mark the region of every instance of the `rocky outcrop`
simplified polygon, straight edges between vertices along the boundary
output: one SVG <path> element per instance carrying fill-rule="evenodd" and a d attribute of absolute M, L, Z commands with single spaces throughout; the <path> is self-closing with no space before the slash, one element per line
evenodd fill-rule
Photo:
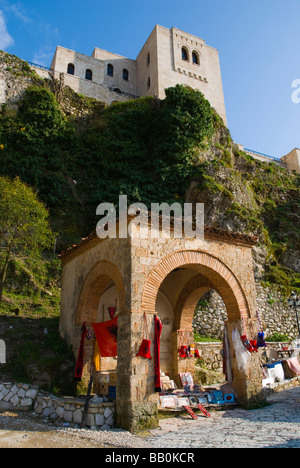
<path fill-rule="evenodd" d="M 30 67 L 27 62 L 0 50 L 0 105 L 3 104 L 11 109 L 17 108 L 17 104 L 21 99 L 26 88 L 31 85 L 35 85 L 42 82 L 42 81 Z"/>

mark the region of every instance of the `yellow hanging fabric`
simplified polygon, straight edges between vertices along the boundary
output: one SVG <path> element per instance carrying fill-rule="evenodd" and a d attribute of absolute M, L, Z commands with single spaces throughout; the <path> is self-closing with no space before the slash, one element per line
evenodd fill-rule
<path fill-rule="evenodd" d="M 93 360 L 95 369 L 96 372 L 100 372 L 101 358 L 101 357 L 98 345 L 97 340 L 95 340 L 95 344 Z"/>

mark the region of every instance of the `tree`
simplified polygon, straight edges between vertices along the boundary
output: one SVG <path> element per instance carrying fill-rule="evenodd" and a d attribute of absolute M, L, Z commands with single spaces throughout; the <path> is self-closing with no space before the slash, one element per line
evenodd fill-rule
<path fill-rule="evenodd" d="M 0 250 L 1 254 L 0 259 L 0 304 L 2 300 L 3 291 L 8 269 L 9 263 L 14 253 L 21 253 L 26 254 L 39 253 L 46 248 L 50 248 L 53 243 L 53 234 L 49 225 L 48 218 L 48 212 L 44 205 L 40 202 L 32 188 L 21 182 L 19 178 L 12 180 L 4 177 L 0 177 Z"/>
<path fill-rule="evenodd" d="M 50 209 L 57 206 L 70 197 L 70 190 L 66 179 L 72 167 L 71 154 L 73 143 L 74 128 L 71 120 L 66 118 L 51 92 L 45 88 L 29 87 L 18 104 L 18 112 L 14 114 L 6 113 L 0 114 L 0 150 L 1 156 L 0 175 L 13 178 L 17 176 L 24 182 L 35 188 L 39 194 L 39 199 Z"/>
<path fill-rule="evenodd" d="M 25 90 L 25 93 L 21 103 L 18 118 L 26 124 L 27 132 L 32 136 L 39 139 L 44 138 L 48 138 L 59 135 L 65 128 L 67 122 L 53 93 L 51 93 L 48 89 L 34 86 Z"/>

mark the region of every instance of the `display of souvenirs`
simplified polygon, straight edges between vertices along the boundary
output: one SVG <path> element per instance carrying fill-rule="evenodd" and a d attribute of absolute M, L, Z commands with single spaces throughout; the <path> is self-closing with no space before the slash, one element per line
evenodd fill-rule
<path fill-rule="evenodd" d="M 196 348 L 194 341 L 193 333 L 192 332 L 184 331 L 180 330 L 179 332 L 178 330 L 178 345 L 179 343 L 178 352 L 180 357 L 183 358 L 187 359 L 194 358 L 200 358 L 200 356 L 199 352 Z"/>
<path fill-rule="evenodd" d="M 191 389 L 193 388 L 194 384 L 193 378 L 191 372 L 182 372 L 184 373 L 180 373 L 180 378 L 184 389 L 185 385 Z"/>

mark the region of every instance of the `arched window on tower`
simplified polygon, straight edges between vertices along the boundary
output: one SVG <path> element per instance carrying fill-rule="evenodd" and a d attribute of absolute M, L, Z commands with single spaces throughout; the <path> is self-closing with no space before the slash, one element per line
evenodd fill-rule
<path fill-rule="evenodd" d="M 129 73 L 127 69 L 123 69 L 123 80 L 128 81 L 129 79 Z"/>
<path fill-rule="evenodd" d="M 107 67 L 107 75 L 111 77 L 113 77 L 114 73 L 114 68 L 112 64 L 108 64 Z"/>
<path fill-rule="evenodd" d="M 92 81 L 93 77 L 93 73 L 91 69 L 86 69 L 85 78 L 87 80 Z"/>
<path fill-rule="evenodd" d="M 194 50 L 192 54 L 192 58 L 193 64 L 195 64 L 199 65 L 200 63 L 199 54 L 195 51 Z"/>
<path fill-rule="evenodd" d="M 188 50 L 184 47 L 182 47 L 182 60 L 187 61 L 189 61 L 189 57 Z"/>
<path fill-rule="evenodd" d="M 71 75 L 74 75 L 75 73 L 75 65 L 71 63 L 69 63 L 67 69 L 67 73 Z"/>

